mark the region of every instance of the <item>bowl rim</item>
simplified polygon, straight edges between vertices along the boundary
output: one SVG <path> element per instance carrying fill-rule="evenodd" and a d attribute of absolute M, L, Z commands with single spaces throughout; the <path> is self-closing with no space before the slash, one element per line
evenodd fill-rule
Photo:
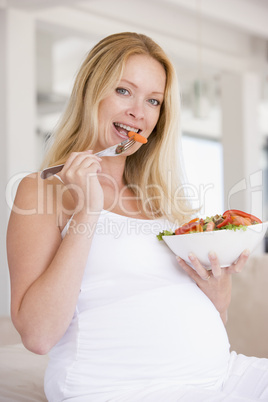
<path fill-rule="evenodd" d="M 255 227 L 259 227 L 263 225 L 268 227 L 268 221 L 264 221 L 264 222 L 246 226 L 246 230 L 241 229 L 233 230 L 227 229 L 215 230 L 206 232 L 189 233 L 177 235 L 173 234 L 174 235 L 164 235 L 161 237 L 166 238 L 176 237 L 181 238 L 187 236 L 188 239 L 190 237 L 188 236 L 197 235 L 208 235 L 220 233 L 226 232 L 237 233 L 246 232 L 247 228 L 251 228 L 251 229 Z"/>

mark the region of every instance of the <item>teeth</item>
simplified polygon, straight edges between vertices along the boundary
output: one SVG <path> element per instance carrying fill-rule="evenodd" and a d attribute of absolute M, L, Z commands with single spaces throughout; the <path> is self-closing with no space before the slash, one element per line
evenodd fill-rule
<path fill-rule="evenodd" d="M 128 131 L 132 131 L 138 133 L 139 129 L 134 128 L 120 123 L 114 123 L 116 127 L 117 126 L 120 127 Z"/>

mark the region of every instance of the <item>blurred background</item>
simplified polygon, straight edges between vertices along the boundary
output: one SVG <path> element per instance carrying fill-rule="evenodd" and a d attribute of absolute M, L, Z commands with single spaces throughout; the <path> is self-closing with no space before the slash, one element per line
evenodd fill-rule
<path fill-rule="evenodd" d="M 66 104 L 76 74 L 86 54 L 95 43 L 108 34 L 125 31 L 134 31 L 149 35 L 164 48 L 176 67 L 179 80 L 182 102 L 181 125 L 183 136 L 182 142 L 183 156 L 195 206 L 201 208 L 201 214 L 205 216 L 223 212 L 231 207 L 253 213 L 263 220 L 268 218 L 267 174 L 268 146 L 268 0 L 89 0 L 85 1 L 65 0 L 0 0 L 0 146 L 1 174 L 0 221 L 0 316 L 9 314 L 9 284 L 5 245 L 6 227 L 16 188 L 20 179 L 27 173 L 38 170 L 43 157 L 45 144 Z M 258 253 L 266 253 L 265 241 Z"/>

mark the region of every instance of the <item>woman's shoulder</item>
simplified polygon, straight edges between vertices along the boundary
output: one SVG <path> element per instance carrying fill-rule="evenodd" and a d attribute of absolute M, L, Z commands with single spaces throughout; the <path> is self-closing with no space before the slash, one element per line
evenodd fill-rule
<path fill-rule="evenodd" d="M 60 180 L 59 176 L 53 175 L 55 176 L 50 176 L 49 178 L 43 179 L 41 177 L 41 173 L 40 171 L 36 171 L 26 175 L 20 180 L 19 187 L 23 189 L 27 186 L 29 188 L 34 188 L 38 185 L 39 187 L 43 187 L 43 188 L 49 185 L 53 185 L 59 183 L 62 185 L 64 185 L 62 181 Z"/>
<path fill-rule="evenodd" d="M 48 201 L 51 196 L 60 189 L 64 187 L 64 183 L 57 178 L 53 176 L 44 180 L 40 177 L 40 172 L 33 172 L 23 177 L 20 182 L 17 189 L 16 194 L 16 198 L 20 198 L 22 202 L 28 203 L 29 201 L 36 202 L 38 201 L 43 203 L 46 201 Z"/>
<path fill-rule="evenodd" d="M 66 222 L 73 213 L 73 200 L 69 191 L 59 177 L 52 176 L 44 180 L 40 176 L 40 172 L 35 172 L 23 177 L 18 186 L 13 206 L 13 212 L 35 215 L 38 214 L 50 216 L 52 215 L 56 216 L 60 227 Z"/>
<path fill-rule="evenodd" d="M 40 197 L 41 189 L 44 190 L 44 185 L 40 186 L 38 175 L 38 172 L 35 172 L 23 177 L 19 183 L 17 188 L 14 202 L 13 211 L 15 207 L 15 213 L 19 207 L 21 209 L 26 209 L 33 208 L 37 204 Z"/>

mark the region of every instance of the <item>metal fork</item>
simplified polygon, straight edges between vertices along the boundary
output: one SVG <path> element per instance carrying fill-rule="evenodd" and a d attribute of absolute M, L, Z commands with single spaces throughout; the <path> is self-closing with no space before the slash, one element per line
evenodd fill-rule
<path fill-rule="evenodd" d="M 133 145 L 134 145 L 135 141 L 132 136 L 128 139 L 127 139 L 120 143 L 103 150 L 95 154 L 96 155 L 100 157 L 107 156 L 118 156 L 125 152 L 126 151 Z M 58 165 L 46 168 L 42 171 L 40 175 L 42 179 L 45 179 L 61 171 L 64 165 L 65 164 L 62 164 Z"/>

